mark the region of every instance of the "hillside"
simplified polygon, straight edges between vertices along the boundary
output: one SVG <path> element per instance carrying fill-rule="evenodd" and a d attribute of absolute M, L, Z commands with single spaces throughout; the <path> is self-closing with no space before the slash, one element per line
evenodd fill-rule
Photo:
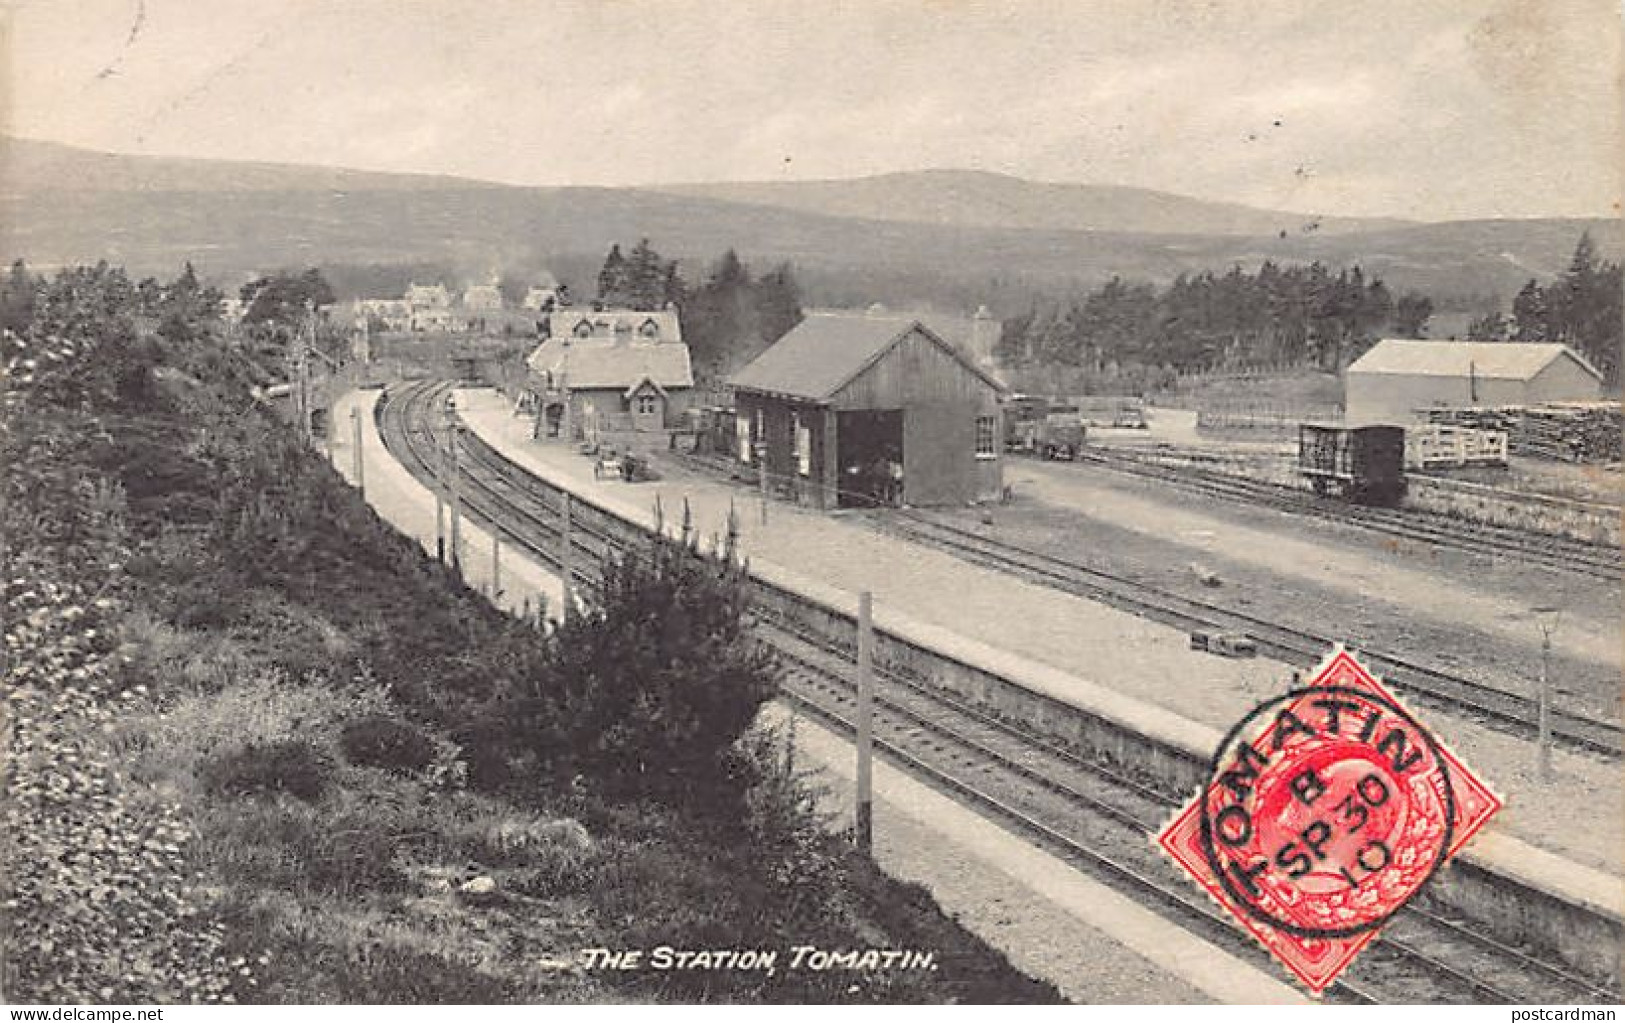
<path fill-rule="evenodd" d="M 503 187 L 445 176 L 386 173 L 287 164 L 128 155 L 95 151 L 56 143 L 0 136 L 0 194 L 10 195 L 44 191 L 150 192 L 155 191 L 211 192 L 268 191 L 406 191 L 455 187 Z"/>
<path fill-rule="evenodd" d="M 1623 249 L 1617 221 L 1523 220 L 1416 225 L 1345 234 L 1321 232 L 1260 236 L 1066 230 L 859 219 L 696 196 L 607 188 L 516 188 L 440 179 L 253 165 L 103 156 L 55 146 L 28 156 L 36 143 L 15 142 L 0 199 L 0 256 L 45 268 L 106 258 L 141 274 L 171 274 L 191 258 L 212 277 L 229 282 L 281 266 L 434 264 L 470 276 L 501 270 L 591 264 L 612 244 L 649 236 L 666 256 L 682 259 L 689 279 L 701 276 L 702 264 L 731 246 L 757 265 L 789 259 L 816 304 L 918 300 L 1010 310 L 1041 294 L 1096 284 L 1113 274 L 1164 282 L 1179 274 L 1265 260 L 1360 263 L 1398 288 L 1421 288 L 1441 306 L 1482 304 L 1482 296 L 1499 295 L 1504 303 L 1529 278 L 1560 271 L 1582 230 L 1591 229 L 1604 253 L 1617 259 Z M 233 191 L 226 182 L 238 174 L 256 185 Z"/>
<path fill-rule="evenodd" d="M 682 184 L 653 186 L 654 191 L 850 218 L 978 227 L 1131 233 L 1265 236 L 1347 233 L 1408 225 L 1400 220 L 1321 217 L 1311 214 L 1259 209 L 1237 204 L 1206 201 L 1160 191 L 1122 186 L 1036 182 L 1006 175 L 964 170 L 928 170 L 840 180 Z"/>

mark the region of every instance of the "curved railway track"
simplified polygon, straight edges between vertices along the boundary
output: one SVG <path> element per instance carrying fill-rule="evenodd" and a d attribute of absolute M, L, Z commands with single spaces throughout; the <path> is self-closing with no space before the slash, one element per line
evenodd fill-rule
<path fill-rule="evenodd" d="M 1183 628 L 1243 632 L 1254 639 L 1263 654 L 1307 668 L 1316 665 L 1334 645 L 1331 638 L 1223 606 L 1173 593 L 1132 579 L 978 533 L 921 511 L 889 512 L 869 520 L 880 529 L 947 552 L 968 561 Z M 1427 701 L 1523 736 L 1535 736 L 1539 708 L 1535 700 L 1388 653 L 1361 648 L 1361 657 L 1393 684 Z M 1555 739 L 1575 748 L 1618 758 L 1625 749 L 1625 728 L 1613 722 L 1553 707 L 1552 724 Z"/>
<path fill-rule="evenodd" d="M 1118 768 L 1089 761 L 1024 732 L 904 675 L 877 669 L 876 749 L 900 766 L 1065 858 L 1081 869 L 1237 955 L 1273 971 L 1264 952 L 1154 850 L 1149 838 L 1178 801 Z M 1354 1003 L 1477 1002 L 1497 1003 L 1617 1000 L 1616 993 L 1435 914 L 1408 906 L 1326 995 L 1333 1001 Z M 554 491 L 475 438 L 460 439 L 459 482 L 466 512 L 556 570 L 560 527 Z M 757 634 L 777 651 L 784 666 L 784 692 L 795 704 L 845 735 L 855 731 L 850 713 L 856 699 L 851 652 L 756 611 Z M 435 437 L 420 424 L 445 386 L 425 383 L 404 387 L 388 400 L 379 418 L 387 446 L 415 475 L 435 479 Z M 625 550 L 614 538 L 578 522 L 573 539 L 579 584 L 592 587 L 591 565 Z"/>
<path fill-rule="evenodd" d="M 1154 479 L 1194 491 L 1366 529 L 1405 540 L 1485 556 L 1510 558 L 1544 567 L 1619 583 L 1625 570 L 1619 549 L 1574 539 L 1468 521 L 1432 512 L 1367 507 L 1332 498 L 1323 498 L 1291 486 L 1218 473 L 1195 466 L 1176 467 L 1129 453 L 1086 450 L 1079 460 L 1126 474 Z"/>

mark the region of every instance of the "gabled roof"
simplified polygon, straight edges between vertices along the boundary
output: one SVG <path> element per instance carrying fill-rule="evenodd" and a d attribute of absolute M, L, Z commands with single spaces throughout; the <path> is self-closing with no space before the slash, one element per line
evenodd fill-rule
<path fill-rule="evenodd" d="M 1348 367 L 1350 373 L 1398 374 L 1427 376 L 1476 377 L 1483 379 L 1530 380 L 1555 360 L 1566 357 L 1572 359 L 1587 372 L 1601 380 L 1603 376 L 1584 359 L 1563 344 L 1548 343 L 1471 342 L 1384 339 Z"/>
<path fill-rule="evenodd" d="M 543 343 L 527 358 L 527 364 L 536 374 L 551 374 L 555 382 L 575 390 L 611 388 L 625 392 L 647 380 L 662 390 L 693 387 L 689 350 L 685 344 L 668 342 L 615 341 L 611 338 L 572 339 L 552 338 Z"/>
<path fill-rule="evenodd" d="M 789 396 L 822 402 L 829 400 L 913 331 L 919 332 L 992 387 L 1002 392 L 1002 386 L 969 360 L 962 352 L 917 320 L 858 314 L 812 313 L 728 381 L 734 388 Z"/>

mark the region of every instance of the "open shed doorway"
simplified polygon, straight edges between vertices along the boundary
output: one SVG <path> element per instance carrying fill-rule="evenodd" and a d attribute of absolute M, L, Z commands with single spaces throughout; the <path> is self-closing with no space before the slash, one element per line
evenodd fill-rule
<path fill-rule="evenodd" d="M 838 507 L 896 506 L 902 503 L 904 478 L 903 414 L 900 410 L 839 412 L 837 431 Z"/>

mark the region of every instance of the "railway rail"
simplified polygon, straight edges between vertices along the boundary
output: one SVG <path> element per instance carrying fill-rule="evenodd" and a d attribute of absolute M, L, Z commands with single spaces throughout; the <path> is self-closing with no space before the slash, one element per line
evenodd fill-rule
<path fill-rule="evenodd" d="M 888 510 L 885 516 L 870 518 L 877 528 L 947 552 L 965 560 L 1186 629 L 1240 631 L 1253 638 L 1262 653 L 1307 668 L 1317 664 L 1334 645 L 1331 638 L 1234 609 L 1174 593 L 1134 580 L 967 529 L 925 512 Z M 1394 685 L 1428 702 L 1523 736 L 1535 736 L 1538 725 L 1538 701 L 1386 652 L 1362 648 L 1360 656 Z M 1570 747 L 1617 758 L 1625 751 L 1625 730 L 1621 724 L 1554 707 L 1551 714 L 1554 739 Z"/>
<path fill-rule="evenodd" d="M 1618 549 L 1574 539 L 1469 521 L 1433 512 L 1370 507 L 1318 496 L 1289 485 L 1229 475 L 1193 466 L 1173 466 L 1138 455 L 1087 448 L 1079 458 L 1082 462 L 1130 475 L 1157 480 L 1198 492 L 1362 528 L 1401 539 L 1481 556 L 1501 557 L 1617 583 L 1625 577 L 1625 564 Z"/>
<path fill-rule="evenodd" d="M 1178 801 L 1119 768 L 1088 761 L 948 696 L 926 683 L 882 668 L 877 671 L 876 747 L 899 766 L 1051 850 L 1091 874 L 1251 962 L 1264 963 L 1265 954 L 1153 850 L 1149 837 Z M 1353 1003 L 1434 1001 L 1533 1002 L 1617 999 L 1617 993 L 1420 907 L 1407 907 L 1328 994 L 1330 1000 Z M 474 437 L 460 439 L 459 482 L 468 513 L 555 569 L 560 524 L 553 490 Z M 856 700 L 852 651 L 758 610 L 754 628 L 777 651 L 785 668 L 785 696 L 839 732 L 852 734 L 851 708 Z M 417 476 L 434 479 L 435 438 L 419 424 L 444 386 L 419 383 L 396 393 L 384 407 L 381 424 L 387 445 Z M 574 536 L 578 583 L 592 586 L 590 566 L 623 549 L 614 537 L 580 522 Z"/>

